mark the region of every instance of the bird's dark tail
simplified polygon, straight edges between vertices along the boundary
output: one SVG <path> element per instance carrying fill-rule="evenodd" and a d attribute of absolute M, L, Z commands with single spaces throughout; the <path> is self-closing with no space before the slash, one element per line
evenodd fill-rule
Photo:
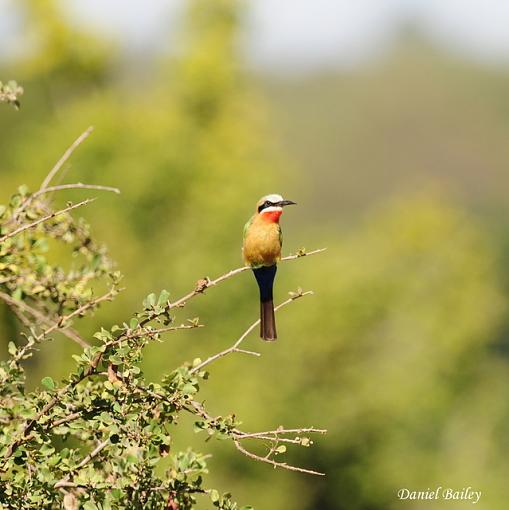
<path fill-rule="evenodd" d="M 260 337 L 265 340 L 269 341 L 276 340 L 277 336 L 273 300 L 273 284 L 277 269 L 276 265 L 271 266 L 264 266 L 253 269 L 260 291 Z"/>

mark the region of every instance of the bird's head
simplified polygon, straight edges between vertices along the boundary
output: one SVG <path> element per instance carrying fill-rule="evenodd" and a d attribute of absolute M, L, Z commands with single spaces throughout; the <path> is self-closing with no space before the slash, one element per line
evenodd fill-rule
<path fill-rule="evenodd" d="M 285 200 L 281 195 L 277 194 L 270 194 L 261 198 L 257 203 L 257 213 L 269 221 L 277 222 L 282 214 L 283 208 L 288 205 L 295 205 L 296 203 L 290 200 Z"/>

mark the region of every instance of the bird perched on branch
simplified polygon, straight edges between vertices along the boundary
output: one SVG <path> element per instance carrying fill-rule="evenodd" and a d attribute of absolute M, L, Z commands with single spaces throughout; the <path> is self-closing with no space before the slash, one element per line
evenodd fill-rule
<path fill-rule="evenodd" d="M 256 212 L 244 226 L 243 255 L 245 263 L 251 267 L 258 283 L 260 294 L 260 337 L 265 340 L 277 340 L 273 300 L 273 284 L 277 269 L 277 262 L 281 259 L 282 233 L 279 221 L 285 206 L 295 204 L 292 200 L 284 200 L 282 196 L 277 194 L 271 194 L 261 198 L 256 205 Z"/>

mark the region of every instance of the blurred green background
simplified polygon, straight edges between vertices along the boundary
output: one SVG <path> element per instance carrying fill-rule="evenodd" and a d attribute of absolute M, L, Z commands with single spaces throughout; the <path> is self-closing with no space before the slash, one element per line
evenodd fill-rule
<path fill-rule="evenodd" d="M 283 217 L 286 253 L 326 246 L 327 253 L 282 265 L 277 276 L 276 301 L 300 286 L 317 294 L 292 305 L 278 316 L 279 342 L 263 344 L 252 334 L 245 347 L 262 351 L 262 358 L 235 356 L 218 361 L 202 394 L 213 414 L 235 412 L 247 430 L 266 430 L 278 425 L 324 427 L 330 431 L 311 448 L 290 452 L 289 461 L 327 472 L 323 479 L 269 468 L 241 456 L 226 442 L 203 443 L 203 436 L 184 435 L 178 440 L 211 454 L 211 484 L 232 492 L 237 500 L 261 510 L 313 509 L 362 510 L 462 508 L 471 503 L 397 501 L 399 488 L 471 487 L 484 493 L 476 509 L 507 509 L 509 465 L 508 260 L 509 74 L 506 67 L 480 64 L 442 50 L 405 25 L 391 50 L 360 66 L 271 71 L 249 65 L 241 48 L 249 5 L 231 0 L 190 0 L 183 4 L 160 51 L 126 52 L 112 34 L 75 23 L 56 0 L 24 0 L 13 3 L 16 24 L 31 48 L 0 59 L 0 79 L 14 78 L 26 88 L 20 113 L 5 106 L 0 111 L 0 204 L 22 183 L 36 187 L 69 144 L 90 124 L 96 131 L 74 155 L 62 181 L 119 186 L 122 195 L 101 194 L 98 201 L 82 213 L 92 224 L 97 237 L 106 243 L 124 276 L 125 292 L 91 319 L 76 326 L 85 334 L 125 319 L 149 292 L 167 288 L 175 298 L 189 291 L 199 277 L 218 275 L 239 265 L 242 228 L 262 194 L 277 192 L 299 203 Z M 175 335 L 147 349 L 146 372 L 156 377 L 188 359 L 204 357 L 230 345 L 258 315 L 257 292 L 253 277 L 245 272 L 191 303 L 182 318 L 199 316 L 207 328 Z M 44 346 L 28 369 L 34 385 L 45 375 L 65 377 L 76 345 L 61 337 Z M 0 308 L 2 349 L 16 331 L 6 309 Z M 56 197 L 61 203 L 94 194 L 74 192 Z"/>

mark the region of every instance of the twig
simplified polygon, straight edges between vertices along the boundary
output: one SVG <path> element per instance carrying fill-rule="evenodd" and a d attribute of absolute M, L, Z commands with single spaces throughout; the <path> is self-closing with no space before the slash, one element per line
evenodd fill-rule
<path fill-rule="evenodd" d="M 80 469 L 90 462 L 93 458 L 97 456 L 104 448 L 110 444 L 110 439 L 108 438 L 100 443 L 96 448 L 85 457 L 82 460 L 73 470 L 74 471 Z M 55 483 L 54 488 L 59 488 L 65 486 L 69 481 L 69 475 Z"/>
<path fill-rule="evenodd" d="M 220 283 L 234 276 L 250 269 L 252 269 L 248 266 L 244 266 L 230 271 L 213 280 L 207 278 L 198 282 L 198 283 L 194 290 L 190 292 L 176 301 L 170 304 L 170 308 L 180 307 L 184 306 L 187 301 L 195 296 L 203 293 L 207 288 L 218 285 Z M 327 248 L 321 248 L 308 252 L 300 253 L 283 257 L 280 262 L 288 261 L 310 256 L 324 252 Z"/>
<path fill-rule="evenodd" d="M 70 421 L 72 421 L 80 417 L 82 413 L 82 411 L 79 411 L 72 413 L 51 423 L 51 426 L 47 428 L 51 429 L 59 426 Z"/>
<path fill-rule="evenodd" d="M 102 191 L 112 192 L 120 195 L 120 190 L 117 188 L 108 186 L 78 183 L 73 183 L 71 184 L 56 185 L 41 189 L 28 196 L 24 201 L 14 212 L 12 216 L 12 220 L 17 220 L 20 213 L 24 210 L 38 197 L 45 194 L 57 191 L 75 189 L 88 189 Z"/>
<path fill-rule="evenodd" d="M 279 437 L 284 434 L 318 433 L 323 434 L 327 433 L 327 429 L 318 429 L 311 427 L 296 429 L 286 429 L 281 427 L 275 430 L 251 433 L 244 432 L 236 428 L 232 430 L 232 439 L 236 447 L 240 452 L 249 457 L 262 462 L 268 463 L 274 466 L 293 471 L 322 476 L 326 474 L 317 471 L 301 468 L 281 462 L 274 461 L 270 456 L 274 449 L 270 450 L 267 456 L 262 457 L 251 452 L 244 448 L 240 443 L 241 440 L 248 439 L 286 443 L 298 444 L 303 445 L 302 441 L 298 438 L 291 438 Z M 194 410 L 194 411 L 185 406 L 182 408 L 189 412 L 200 416 L 206 420 L 214 420 L 215 418 L 208 413 L 198 401 L 192 401 L 188 403 Z M 167 399 L 165 396 L 142 387 L 137 387 L 139 391 L 149 394 L 156 399 L 172 403 L 171 400 Z"/>
<path fill-rule="evenodd" d="M 91 126 L 83 132 L 71 145 L 64 153 L 54 166 L 50 171 L 44 180 L 41 185 L 40 190 L 46 189 L 53 178 L 58 172 L 65 163 L 70 157 L 76 148 L 91 134 L 93 130 L 93 126 Z"/>
<path fill-rule="evenodd" d="M 40 418 L 45 415 L 48 411 L 52 409 L 59 400 L 61 395 L 68 391 L 70 384 L 61 388 L 49 402 L 37 413 L 35 417 L 28 422 L 26 422 L 21 434 L 21 437 L 10 444 L 6 451 L 4 455 L 4 461 L 7 461 L 14 453 L 20 445 L 24 443 L 27 439 L 30 432 L 37 423 Z"/>
<path fill-rule="evenodd" d="M 45 331 L 45 335 L 49 334 L 56 329 L 63 327 L 62 325 L 69 320 L 77 316 L 82 314 L 89 309 L 105 301 L 110 301 L 117 292 L 122 289 L 117 289 L 113 288 L 106 293 L 84 304 L 76 309 L 72 312 L 67 315 L 61 317 L 52 327 Z"/>
<path fill-rule="evenodd" d="M 173 308 L 184 307 L 188 300 L 203 293 L 208 287 L 215 286 L 224 281 L 251 268 L 248 266 L 244 266 L 230 271 L 212 280 L 208 278 L 198 281 L 194 290 L 172 303 L 168 302 L 161 313 L 151 315 L 140 322 L 139 327 L 142 328 L 157 317 L 166 313 Z M 326 250 L 326 248 L 322 248 L 305 253 L 300 253 L 283 257 L 280 261 L 287 261 L 317 254 Z M 118 336 L 117 340 L 125 339 L 125 334 Z"/>
<path fill-rule="evenodd" d="M 12 308 L 13 313 L 17 316 L 18 320 L 25 326 L 25 328 L 29 329 L 32 327 L 32 323 L 30 321 L 23 312 L 23 311 L 16 307 Z"/>
<path fill-rule="evenodd" d="M 39 335 L 35 339 L 36 342 L 40 342 L 44 337 L 50 334 L 54 331 L 58 329 L 64 328 L 63 324 L 73 318 L 82 314 L 89 309 L 104 301 L 110 301 L 117 291 L 117 289 L 111 289 L 107 293 L 84 304 L 65 316 L 60 316 L 49 328 L 45 330 Z M 22 351 L 26 350 L 29 347 L 28 343 Z"/>
<path fill-rule="evenodd" d="M 77 208 L 88 204 L 94 201 L 95 197 L 91 199 L 86 199 L 76 204 L 70 205 L 65 208 L 51 213 L 29 224 L 22 225 L 18 228 L 11 232 L 1 237 L 0 238 L 0 243 L 1 243 L 14 236 L 24 231 L 35 227 L 40 224 L 61 214 L 63 214 Z"/>
<path fill-rule="evenodd" d="M 299 439 L 284 438 L 280 437 L 283 434 L 317 433 L 324 434 L 328 431 L 324 429 L 316 429 L 312 427 L 296 429 L 286 429 L 281 427 L 275 430 L 253 433 L 246 433 L 236 428 L 232 430 L 232 439 L 236 447 L 240 452 L 249 457 L 259 461 L 271 464 L 275 467 L 280 467 L 284 469 L 301 472 L 309 474 L 324 476 L 324 473 L 298 467 L 285 463 L 272 460 L 269 455 L 275 451 L 271 448 L 267 456 L 263 457 L 255 454 L 245 449 L 239 442 L 244 439 L 263 440 L 268 440 L 274 442 L 278 442 L 298 444 L 304 445 Z M 210 414 L 206 412 L 202 405 L 195 401 L 189 402 L 196 414 L 209 421 L 215 419 Z M 194 412 L 185 407 L 183 407 L 189 412 Z"/>
<path fill-rule="evenodd" d="M 239 349 L 240 345 L 245 339 L 260 323 L 260 318 L 252 324 L 245 331 L 236 341 L 232 346 L 208 358 L 193 368 L 190 372 L 193 374 L 199 371 L 206 366 L 220 358 L 232 353 L 237 352 L 259 356 L 261 354 L 250 351 Z M 294 301 L 302 297 L 313 294 L 313 291 L 302 292 L 291 297 L 274 308 L 275 312 Z"/>
<path fill-rule="evenodd" d="M 61 395 L 65 394 L 69 389 L 75 387 L 84 379 L 92 375 L 96 370 L 98 361 L 93 359 L 87 371 L 86 369 L 79 378 L 73 380 L 58 390 L 51 400 L 30 420 L 24 423 L 20 438 L 11 443 L 4 454 L 4 462 L 10 458 L 20 445 L 28 439 L 28 435 L 41 417 L 45 415 L 59 402 Z M 62 317 L 50 327 L 39 335 L 35 340 L 39 342 L 42 338 L 61 326 L 65 322 L 103 301 L 111 299 L 116 290 L 112 289 L 107 293 L 83 305 L 69 314 Z M 24 352 L 31 346 L 28 343 L 18 354 L 18 359 L 23 356 Z"/>
<path fill-rule="evenodd" d="M 320 472 L 291 465 L 284 462 L 278 462 L 274 460 L 269 457 L 263 457 L 255 454 L 251 452 L 243 447 L 238 439 L 234 439 L 233 441 L 238 451 L 249 457 L 258 461 L 270 464 L 274 466 L 275 468 L 280 467 L 284 469 L 303 473 L 321 476 L 325 476 L 325 473 Z"/>
<path fill-rule="evenodd" d="M 128 339 L 139 338 L 143 336 L 149 336 L 151 337 L 161 333 L 179 330 L 201 328 L 205 326 L 202 324 L 193 324 L 185 325 L 187 324 L 182 324 L 178 326 L 172 326 L 154 329 L 150 329 L 142 327 L 140 331 L 134 332 L 126 335 L 121 338 L 124 339 Z"/>
<path fill-rule="evenodd" d="M 327 429 L 318 429 L 313 427 L 297 428 L 286 429 L 288 428 L 279 427 L 278 429 L 251 433 L 248 433 L 236 428 L 232 430 L 235 439 L 240 440 L 246 439 L 265 440 L 270 436 L 270 440 L 281 439 L 280 435 L 289 434 L 316 433 L 323 434 L 327 433 Z M 204 409 L 203 405 L 196 401 L 192 401 L 190 404 L 196 413 L 184 407 L 187 411 L 200 416 L 206 420 L 212 420 L 216 419 Z M 164 400 L 164 397 L 160 398 Z"/>
<path fill-rule="evenodd" d="M 266 431 L 251 433 L 246 433 L 242 432 L 239 436 L 239 439 L 250 438 L 259 438 L 270 435 L 275 436 L 279 434 L 290 434 L 313 433 L 318 433 L 323 434 L 327 433 L 327 429 L 317 429 L 313 427 L 306 428 L 297 428 L 291 429 L 279 428 L 275 430 Z"/>
<path fill-rule="evenodd" d="M 73 183 L 71 184 L 64 184 L 47 187 L 34 192 L 31 196 L 32 199 L 44 194 L 56 191 L 74 189 L 87 189 L 112 192 L 120 195 L 120 190 L 115 187 L 99 185 L 78 183 Z"/>
<path fill-rule="evenodd" d="M 48 318 L 40 311 L 28 305 L 23 301 L 16 300 L 6 293 L 0 292 L 0 299 L 12 307 L 14 312 L 22 321 L 26 327 L 31 327 L 31 325 L 24 322 L 20 315 L 16 314 L 16 310 L 22 310 L 37 319 L 41 322 L 48 326 L 54 325 L 52 321 Z M 87 348 L 91 346 L 82 338 L 81 338 L 79 334 L 71 328 L 62 328 L 60 332 L 77 343 L 83 348 Z"/>

